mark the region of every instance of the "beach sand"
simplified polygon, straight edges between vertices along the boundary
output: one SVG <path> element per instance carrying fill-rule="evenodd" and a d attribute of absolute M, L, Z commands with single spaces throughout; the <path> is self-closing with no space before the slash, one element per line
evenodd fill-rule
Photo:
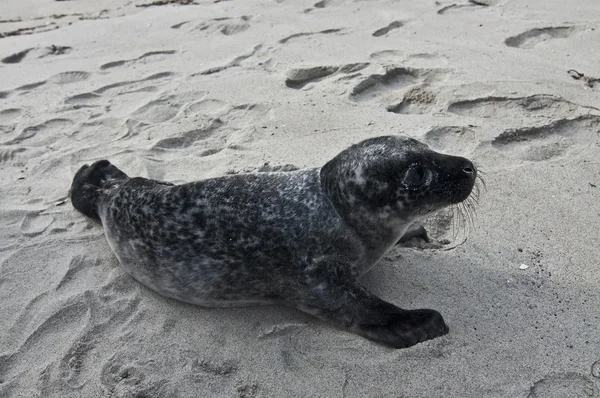
<path fill-rule="evenodd" d="M 600 397 L 600 80 L 600 9 L 597 0 L 561 1 L 458 0 L 452 1 L 246 0 L 214 1 L 80 1 L 4 0 L 0 12 L 0 397 Z M 320 166 L 342 149 L 367 137 L 406 133 L 443 152 L 471 158 L 483 172 L 487 188 L 480 197 L 476 218 L 470 227 L 454 226 L 448 211 L 427 221 L 435 242 L 394 248 L 364 279 L 364 285 L 383 298 L 405 308 L 436 308 L 450 327 L 449 335 L 396 351 L 332 327 L 295 310 L 278 307 L 206 309 L 165 299 L 126 276 L 104 239 L 102 228 L 74 210 L 66 197 L 74 172 L 83 164 L 106 158 L 130 175 L 182 182 L 234 173 Z"/>

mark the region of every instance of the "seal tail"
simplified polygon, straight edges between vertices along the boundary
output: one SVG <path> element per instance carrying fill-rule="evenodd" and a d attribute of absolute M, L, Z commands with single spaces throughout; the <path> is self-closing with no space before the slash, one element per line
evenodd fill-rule
<path fill-rule="evenodd" d="M 100 160 L 93 163 L 91 166 L 85 165 L 80 168 L 75 175 L 69 192 L 69 196 L 71 201 L 76 210 L 93 219 L 99 220 L 98 209 L 99 201 L 102 195 L 102 191 L 109 186 L 114 186 L 115 182 L 130 178 L 107 160 Z"/>

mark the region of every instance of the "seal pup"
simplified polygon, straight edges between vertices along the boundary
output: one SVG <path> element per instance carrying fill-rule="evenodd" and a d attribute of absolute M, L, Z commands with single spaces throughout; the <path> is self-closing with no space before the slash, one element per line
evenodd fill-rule
<path fill-rule="evenodd" d="M 341 152 L 322 167 L 286 172 L 232 175 L 178 185 L 137 177 L 132 179 L 105 159 L 81 167 L 74 178 L 70 192 L 71 202 L 78 211 L 102 223 L 108 243 L 127 273 L 146 286 L 165 296 L 197 305 L 225 307 L 275 303 L 294 307 L 346 330 L 396 348 L 402 348 L 446 334 L 448 328 L 439 312 L 429 309 L 406 310 L 382 300 L 365 289 L 358 281 L 399 239 L 414 221 L 444 207 L 462 202 L 470 196 L 476 180 L 477 170 L 468 159 L 433 152 L 426 145 L 408 137 L 385 136 L 365 140 Z"/>

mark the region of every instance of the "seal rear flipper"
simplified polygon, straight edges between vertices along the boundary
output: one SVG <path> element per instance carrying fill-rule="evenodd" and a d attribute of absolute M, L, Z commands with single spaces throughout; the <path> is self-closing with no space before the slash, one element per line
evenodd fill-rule
<path fill-rule="evenodd" d="M 98 212 L 97 210 L 102 191 L 109 186 L 113 185 L 121 180 L 125 180 L 129 178 L 126 174 L 106 160 L 98 160 L 90 166 L 85 165 L 80 168 L 75 175 L 69 193 L 71 201 L 76 210 L 93 219 L 99 220 Z"/>
<path fill-rule="evenodd" d="M 396 348 L 405 348 L 446 334 L 449 330 L 439 312 L 429 309 L 405 310 L 380 299 L 357 284 L 341 286 L 343 284 L 332 284 L 324 289 L 320 287 L 318 296 L 312 295 L 311 299 L 295 306 L 301 310 L 326 321 L 332 323 L 336 326 L 380 343 Z"/>

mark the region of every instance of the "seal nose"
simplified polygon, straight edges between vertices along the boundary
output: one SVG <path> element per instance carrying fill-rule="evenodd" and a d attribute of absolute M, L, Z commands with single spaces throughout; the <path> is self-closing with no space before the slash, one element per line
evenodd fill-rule
<path fill-rule="evenodd" d="M 474 177 L 476 170 L 475 166 L 470 162 L 468 160 L 468 162 L 464 164 L 462 170 L 466 175 L 470 177 Z"/>

